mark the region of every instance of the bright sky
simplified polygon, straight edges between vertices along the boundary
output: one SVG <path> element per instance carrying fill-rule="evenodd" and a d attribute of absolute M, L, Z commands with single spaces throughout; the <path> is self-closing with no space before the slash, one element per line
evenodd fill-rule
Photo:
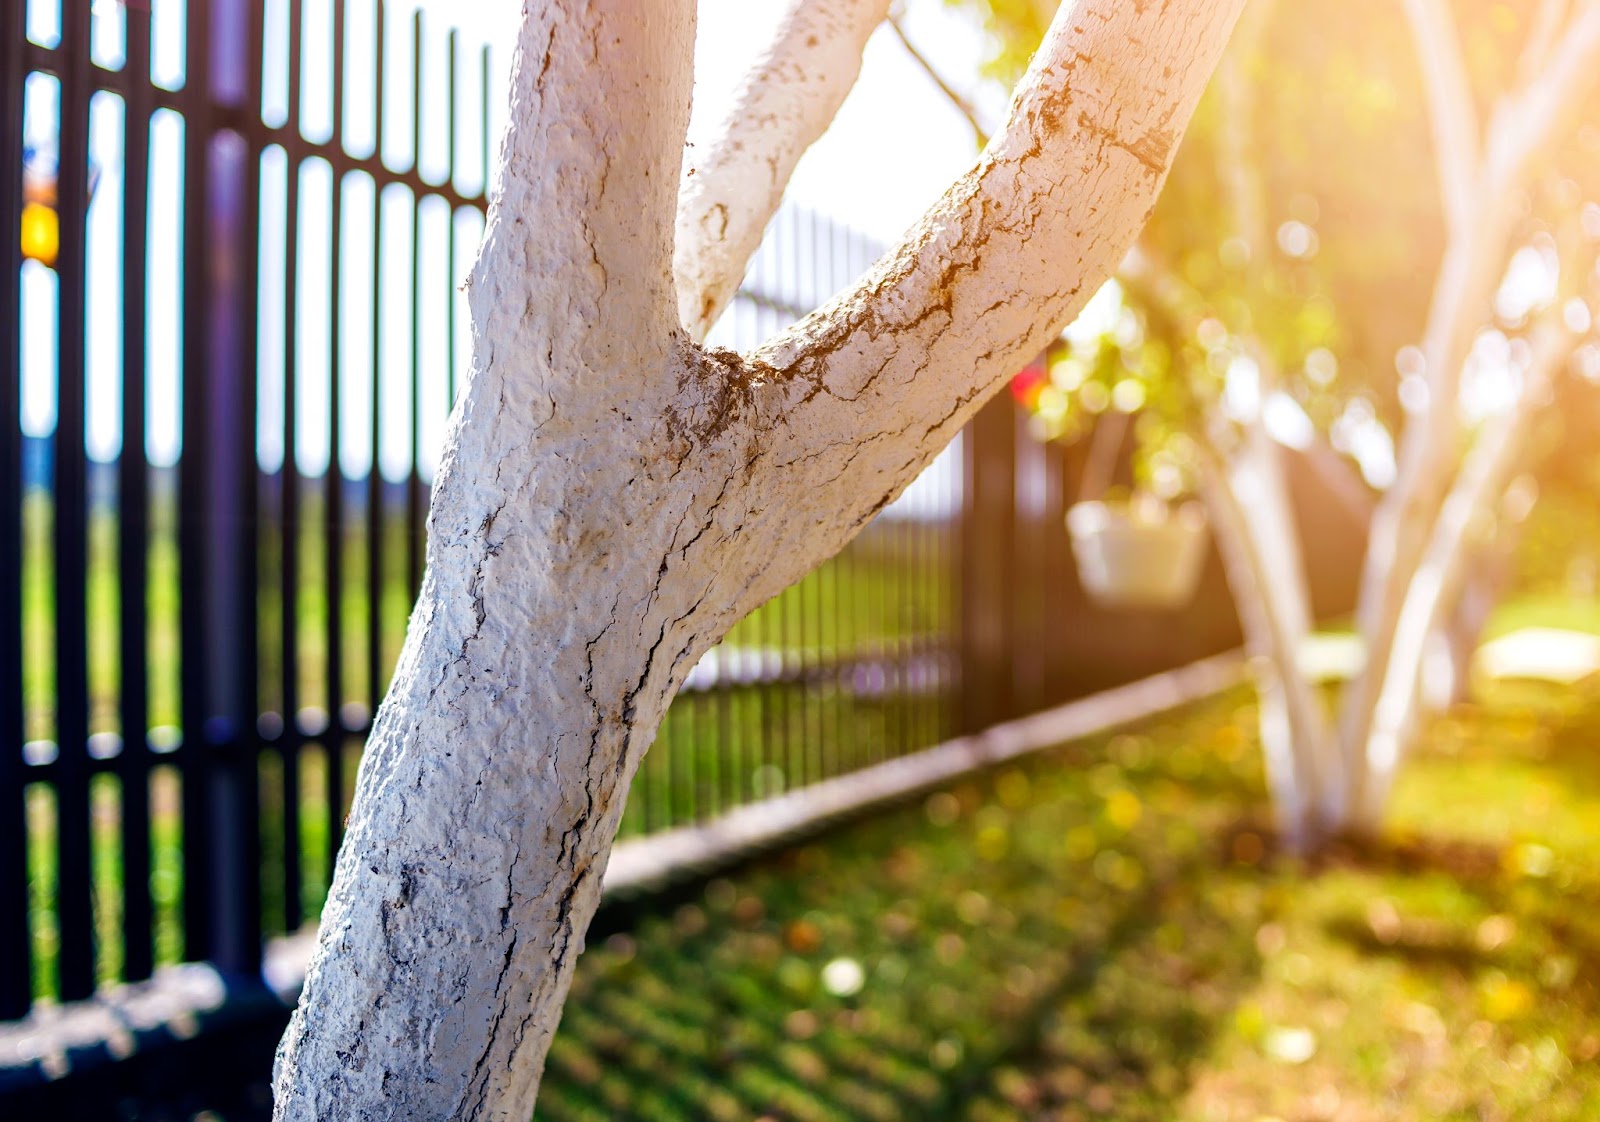
<path fill-rule="evenodd" d="M 411 358 L 418 347 L 422 400 L 417 460 L 431 474 L 453 388 L 468 359 L 466 330 L 450 332 L 452 300 L 458 325 L 466 322 L 459 289 L 481 229 L 475 212 L 452 215 L 441 199 L 426 199 L 415 208 L 406 189 L 392 186 L 375 199 L 371 181 L 357 174 L 343 183 L 342 301 L 333 308 L 331 262 L 332 171 L 323 160 L 309 160 L 298 169 L 299 229 L 292 252 L 285 246 L 289 168 L 281 150 L 271 149 L 262 164 L 258 459 L 272 471 L 284 460 L 285 287 L 291 259 L 299 262 L 293 350 L 298 374 L 295 460 L 306 475 L 325 472 L 332 448 L 328 384 L 334 323 L 369 324 L 378 300 L 377 355 L 367 329 L 343 331 L 340 455 L 347 476 L 364 476 L 371 462 L 372 363 L 379 367 L 379 464 L 387 477 L 402 478 L 411 465 Z M 791 182 L 789 200 L 887 244 L 896 239 L 971 162 L 974 147 L 969 126 L 885 27 L 869 42 L 859 82 L 826 136 L 804 157 Z M 151 123 L 146 452 L 154 464 L 172 464 L 180 451 L 182 184 L 183 120 L 165 109 Z M 90 144 L 99 184 L 89 215 L 87 446 L 92 458 L 110 461 L 120 450 L 122 103 L 103 92 L 91 104 Z M 442 28 L 455 24 L 467 43 L 495 43 L 491 70 L 504 81 L 520 0 L 391 0 L 386 37 L 395 58 L 409 52 L 410 14 L 420 2 L 428 25 L 419 162 L 423 179 L 439 183 L 448 173 Z M 701 0 L 692 142 L 715 129 L 749 60 L 767 42 L 787 0 Z M 399 169 L 412 165 L 409 68 L 387 68 L 385 135 L 375 137 L 372 51 L 359 35 L 349 36 L 344 132 L 348 148 L 363 155 L 379 145 L 386 164 Z M 29 435 L 46 436 L 55 428 L 55 274 L 29 261 L 22 274 L 23 429 Z M 913 39 L 952 83 L 971 91 L 988 42 L 969 20 L 940 0 L 906 0 L 905 23 Z M 302 129 L 313 140 L 331 136 L 332 0 L 301 0 L 305 29 L 300 100 Z M 482 132 L 473 120 L 479 77 L 470 50 L 458 71 L 457 185 L 468 195 L 482 186 Z M 184 0 L 152 0 L 152 78 L 170 89 L 183 83 Z M 1332 434 L 1379 484 L 1392 475 L 1392 445 L 1373 417 L 1350 416 Z M 58 98 L 56 79 L 35 73 L 27 82 L 28 143 L 53 152 Z M 93 53 L 102 66 L 122 65 L 122 9 L 117 0 L 94 0 Z M 1506 365 L 1491 349 L 1475 355 L 1486 374 L 1472 379 L 1469 412 L 1486 413 L 1506 394 Z M 26 0 L 29 38 L 51 46 L 58 40 L 60 0 Z M 290 0 L 268 0 L 267 74 L 281 71 Z M 264 91 L 265 116 L 275 124 L 286 119 L 291 97 L 281 80 Z M 376 0 L 345 0 L 349 27 L 369 25 Z M 1000 94 L 986 89 L 980 108 L 985 121 L 999 120 Z M 492 95 L 490 134 L 498 139 L 504 95 Z M 411 270 L 415 259 L 421 289 L 412 307 Z M 374 294 L 370 282 L 375 264 L 384 281 Z M 374 207 L 382 220 L 376 246 L 372 234 Z"/>
<path fill-rule="evenodd" d="M 438 199 L 417 207 L 420 239 L 412 245 L 410 194 L 393 187 L 374 200 L 371 182 L 356 176 L 343 185 L 343 300 L 333 309 L 330 252 L 333 174 L 325 162 L 311 159 L 300 167 L 295 356 L 299 379 L 295 460 L 308 475 L 325 471 L 330 451 L 328 380 L 333 321 L 370 322 L 374 251 L 381 275 L 406 278 L 379 288 L 380 462 L 386 475 L 399 478 L 409 466 L 411 348 L 421 347 L 422 369 L 421 462 L 429 469 L 439 445 L 454 372 L 465 369 L 467 333 L 457 329 L 452 361 L 445 310 L 471 261 L 480 228 L 473 215 L 455 215 Z M 801 162 L 788 198 L 883 242 L 892 242 L 970 163 L 974 150 L 969 126 L 885 28 L 868 45 L 860 81 L 829 132 Z M 87 442 L 94 459 L 111 460 L 120 451 L 122 104 L 104 92 L 91 105 L 91 151 L 100 182 L 89 216 L 89 305 Z M 180 449 L 182 118 L 161 110 L 152 121 L 146 452 L 156 464 L 174 463 Z M 272 471 L 283 459 L 284 288 L 290 257 L 285 250 L 288 165 L 280 149 L 271 149 L 262 163 L 259 458 Z M 769 39 L 784 0 L 701 0 L 692 142 L 720 122 L 747 61 Z M 23 430 L 42 437 L 55 428 L 55 275 L 31 261 L 23 270 Z M 956 83 L 973 84 L 985 42 L 969 21 L 936 0 L 910 0 L 905 25 L 927 55 Z M 371 461 L 371 333 L 344 331 L 341 462 L 348 475 L 363 475 Z M 306 0 L 301 125 L 312 140 L 331 135 L 331 0 Z M 513 42 L 518 0 L 420 0 L 427 20 L 460 25 L 465 41 Z M 425 55 L 421 166 L 423 178 L 438 182 L 446 173 L 443 49 Z M 344 130 L 349 149 L 370 152 L 374 146 L 371 50 L 351 35 Z M 152 0 L 153 79 L 170 88 L 183 84 L 182 0 Z M 393 167 L 411 164 L 409 73 L 389 67 L 382 157 Z M 28 143 L 53 150 L 59 92 L 55 79 L 34 74 L 27 87 Z M 93 41 L 97 62 L 119 67 L 123 50 L 121 8 L 112 0 L 96 0 Z M 457 128 L 457 185 L 470 194 L 480 186 L 481 137 L 467 110 Z M 59 0 L 29 0 L 29 38 L 50 45 L 59 38 Z M 284 51 L 288 0 L 268 0 L 267 74 Z M 402 58 L 409 45 L 409 8 L 403 0 L 390 5 L 389 42 Z M 264 114 L 273 124 L 286 119 L 291 91 L 268 82 Z M 463 105 L 477 105 L 477 73 L 464 59 L 457 81 Z M 412 342 L 409 273 L 414 254 L 423 283 Z M 370 22 L 373 0 L 348 0 L 347 19 L 353 28 Z M 502 81 L 511 51 L 498 49 L 492 67 Z M 373 206 L 384 218 L 377 247 L 371 235 Z M 500 97 L 491 103 L 491 131 L 498 136 Z"/>
<path fill-rule="evenodd" d="M 870 40 L 859 81 L 825 137 L 806 155 L 791 181 L 788 198 L 887 243 L 897 238 L 970 164 L 975 153 L 970 126 L 900 45 L 892 31 L 884 26 Z M 696 89 L 690 143 L 706 137 L 726 115 L 731 96 L 750 59 L 771 38 L 788 0 L 700 0 L 696 55 Z M 973 88 L 988 40 L 972 21 L 940 0 L 912 0 L 905 4 L 904 25 L 912 39 L 958 89 Z M 508 43 L 515 32 L 519 0 L 483 0 L 465 19 L 463 27 Z M 463 6 L 458 0 L 422 0 L 424 7 L 450 12 Z M 984 107 L 999 115 L 991 95 Z"/>

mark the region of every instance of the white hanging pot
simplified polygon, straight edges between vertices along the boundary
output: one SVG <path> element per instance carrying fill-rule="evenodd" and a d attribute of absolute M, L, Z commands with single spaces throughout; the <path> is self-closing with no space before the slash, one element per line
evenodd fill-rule
<path fill-rule="evenodd" d="M 1173 610 L 1188 605 L 1198 590 L 1209 542 L 1209 528 L 1203 505 L 1192 501 L 1174 507 L 1146 495 L 1130 503 L 1079 502 L 1067 509 L 1066 522 L 1082 587 L 1095 604 L 1109 609 Z"/>

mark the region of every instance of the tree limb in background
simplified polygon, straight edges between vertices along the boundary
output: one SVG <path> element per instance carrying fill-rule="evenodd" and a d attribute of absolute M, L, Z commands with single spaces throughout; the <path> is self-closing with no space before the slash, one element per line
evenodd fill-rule
<path fill-rule="evenodd" d="M 975 107 L 949 84 L 929 60 L 914 44 L 905 31 L 902 20 L 897 16 L 891 15 L 888 20 L 889 25 L 911 59 L 917 64 L 957 111 L 961 113 L 973 131 L 977 147 L 981 149 L 989 143 L 989 136 L 979 120 Z"/>
<path fill-rule="evenodd" d="M 1260 173 L 1260 162 L 1256 158 L 1254 121 L 1256 84 L 1244 69 L 1261 43 L 1274 7 L 1274 0 L 1250 0 L 1215 79 L 1224 104 L 1220 122 L 1219 167 L 1231 227 L 1230 236 L 1240 238 L 1248 248 L 1250 262 L 1261 262 L 1270 247 Z"/>
<path fill-rule="evenodd" d="M 1570 8 L 1571 0 L 1538 0 L 1538 7 L 1531 22 L 1518 65 L 1518 82 L 1524 85 L 1530 84 L 1545 66 L 1552 46 Z"/>
<path fill-rule="evenodd" d="M 1449 228 L 1454 235 L 1471 223 L 1479 175 L 1479 129 L 1477 114 L 1457 31 L 1448 0 L 1405 0 L 1405 10 L 1412 30 L 1433 128 L 1438 186 Z"/>
<path fill-rule="evenodd" d="M 1536 333 L 1532 356 L 1519 397 L 1509 409 L 1487 422 L 1465 460 L 1432 527 L 1422 560 L 1407 588 L 1371 722 L 1371 732 L 1362 743 L 1367 765 L 1359 770 L 1352 801 L 1353 821 L 1368 832 L 1377 828 L 1395 773 L 1411 742 L 1419 713 L 1417 704 L 1428 640 L 1445 624 L 1457 603 L 1473 552 L 1470 536 L 1501 498 L 1522 461 L 1541 406 L 1549 399 L 1553 378 L 1571 352 L 1577 336 L 1560 321 L 1559 312 Z"/>

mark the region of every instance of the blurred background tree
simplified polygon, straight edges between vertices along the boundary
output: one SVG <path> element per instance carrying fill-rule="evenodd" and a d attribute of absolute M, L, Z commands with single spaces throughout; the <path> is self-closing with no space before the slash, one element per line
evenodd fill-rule
<path fill-rule="evenodd" d="M 1600 475 L 1588 440 L 1600 360 L 1593 330 L 1594 245 L 1600 236 L 1600 126 L 1577 111 L 1600 49 L 1600 6 L 1556 0 L 1512 4 L 1487 0 L 1276 4 L 1255 0 L 1191 129 L 1136 254 L 1076 328 L 1012 386 L 1041 439 L 1075 440 L 1098 428 L 1092 462 L 1132 429 L 1137 490 L 1167 501 L 1193 489 L 1205 492 L 1263 689 L 1263 739 L 1289 843 L 1375 816 L 1416 719 L 1425 642 L 1407 635 L 1423 625 L 1457 655 L 1445 695 L 1465 681 L 1461 652 L 1471 652 L 1510 565 L 1504 560 L 1539 489 L 1530 468 L 1557 498 L 1592 495 Z M 1346 502 L 1372 516 L 1359 622 L 1365 654 L 1335 732 L 1302 671 L 1301 649 L 1313 625 L 1280 462 L 1285 444 L 1304 452 Z M 978 20 L 994 41 L 981 81 L 1006 85 L 1024 70 L 1054 5 L 1013 0 L 950 0 Z M 1537 408 L 1559 393 L 1562 410 Z M 1554 377 L 1569 364 L 1580 378 Z"/>

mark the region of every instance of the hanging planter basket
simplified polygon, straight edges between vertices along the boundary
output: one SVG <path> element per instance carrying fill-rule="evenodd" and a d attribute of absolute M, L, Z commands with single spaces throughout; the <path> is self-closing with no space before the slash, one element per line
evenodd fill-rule
<path fill-rule="evenodd" d="M 1209 526 L 1203 506 L 1193 501 L 1174 506 L 1145 495 L 1130 502 L 1083 501 L 1070 506 L 1065 519 L 1082 587 L 1095 605 L 1110 609 L 1175 610 L 1190 604 L 1198 589 L 1209 543 Z"/>

